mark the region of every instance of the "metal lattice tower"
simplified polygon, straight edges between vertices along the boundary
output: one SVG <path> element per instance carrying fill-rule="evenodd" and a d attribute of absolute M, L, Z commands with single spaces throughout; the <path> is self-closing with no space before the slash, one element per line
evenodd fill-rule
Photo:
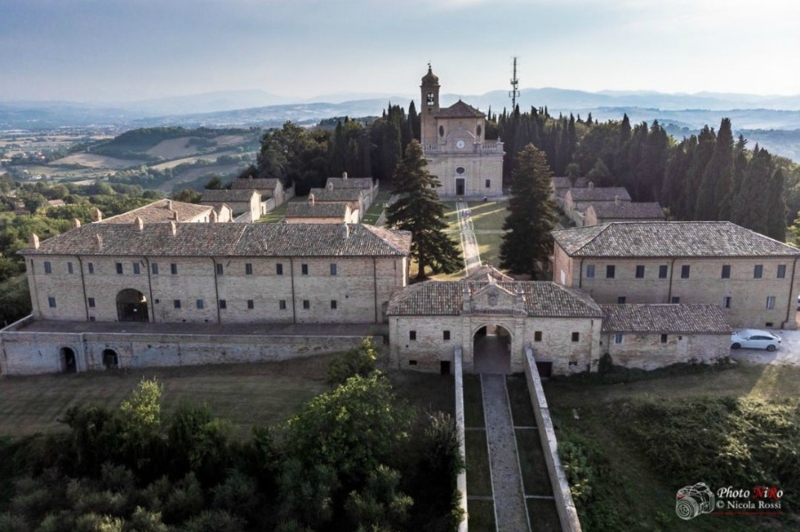
<path fill-rule="evenodd" d="M 521 95 L 518 89 L 519 81 L 517 77 L 517 59 L 516 55 L 513 59 L 513 76 L 510 82 L 512 89 L 509 93 L 509 95 L 512 99 L 512 113 L 516 108 L 516 98 Z"/>

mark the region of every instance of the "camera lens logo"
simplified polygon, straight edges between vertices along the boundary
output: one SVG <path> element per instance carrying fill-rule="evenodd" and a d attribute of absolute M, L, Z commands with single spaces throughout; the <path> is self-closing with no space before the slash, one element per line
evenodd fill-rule
<path fill-rule="evenodd" d="M 676 513 L 678 517 L 684 520 L 689 520 L 703 513 L 710 513 L 714 510 L 715 504 L 715 496 L 705 483 L 698 483 L 692 486 L 686 486 L 678 491 L 676 497 Z"/>

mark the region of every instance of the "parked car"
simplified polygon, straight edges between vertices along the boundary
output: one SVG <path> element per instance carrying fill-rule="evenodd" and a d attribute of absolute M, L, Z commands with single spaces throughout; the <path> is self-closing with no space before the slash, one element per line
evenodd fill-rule
<path fill-rule="evenodd" d="M 743 329 L 745 330 L 735 331 L 731 334 L 730 340 L 732 349 L 746 348 L 757 349 L 765 349 L 769 351 L 774 351 L 780 346 L 782 341 L 780 337 L 768 331 L 751 329 Z"/>

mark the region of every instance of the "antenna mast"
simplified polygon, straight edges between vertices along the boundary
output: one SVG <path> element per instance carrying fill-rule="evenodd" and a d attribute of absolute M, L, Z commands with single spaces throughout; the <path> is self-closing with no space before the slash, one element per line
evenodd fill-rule
<path fill-rule="evenodd" d="M 520 94 L 518 87 L 519 81 L 517 78 L 517 59 L 516 55 L 513 59 L 513 76 L 510 82 L 512 89 L 509 93 L 509 95 L 512 99 L 512 113 L 516 108 L 516 99 Z"/>

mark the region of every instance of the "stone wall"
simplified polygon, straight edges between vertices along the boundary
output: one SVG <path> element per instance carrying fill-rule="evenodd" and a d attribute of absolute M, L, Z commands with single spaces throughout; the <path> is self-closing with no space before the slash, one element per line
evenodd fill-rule
<path fill-rule="evenodd" d="M 615 333 L 603 333 L 603 352 L 610 355 L 614 364 L 626 367 L 647 370 L 655 369 L 678 363 L 699 363 L 710 364 L 730 355 L 730 336 L 726 334 L 697 334 L 693 335 L 679 334 L 666 334 L 666 342 L 662 342 L 662 335 L 657 333 L 626 333 L 622 335 L 621 343 L 616 343 Z"/>
<path fill-rule="evenodd" d="M 462 356 L 460 348 L 455 348 L 454 353 L 455 405 L 455 420 L 459 442 L 459 451 L 463 460 L 466 461 L 465 432 L 465 413 L 463 389 L 463 375 Z M 458 474 L 457 481 L 457 488 L 459 492 L 459 506 L 464 512 L 462 520 L 459 524 L 458 532 L 467 532 L 468 518 L 467 495 L 466 467 Z"/>
<path fill-rule="evenodd" d="M 464 179 L 465 183 L 464 196 L 497 196 L 502 195 L 502 169 L 503 153 L 467 153 L 461 154 L 426 152 L 426 157 L 430 173 L 438 177 L 442 185 L 438 191 L 441 196 L 456 196 L 456 179 Z M 464 168 L 464 174 L 457 174 L 458 168 Z M 490 180 L 490 186 L 486 187 L 486 179 Z"/>

